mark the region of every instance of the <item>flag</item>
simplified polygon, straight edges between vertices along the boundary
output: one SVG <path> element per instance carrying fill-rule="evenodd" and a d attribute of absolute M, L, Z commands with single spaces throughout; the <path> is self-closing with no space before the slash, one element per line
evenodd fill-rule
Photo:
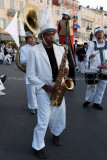
<path fill-rule="evenodd" d="M 12 20 L 5 30 L 7 32 L 11 35 L 18 47 L 20 46 L 19 41 L 18 31 L 17 18 L 17 11 L 16 13 Z"/>

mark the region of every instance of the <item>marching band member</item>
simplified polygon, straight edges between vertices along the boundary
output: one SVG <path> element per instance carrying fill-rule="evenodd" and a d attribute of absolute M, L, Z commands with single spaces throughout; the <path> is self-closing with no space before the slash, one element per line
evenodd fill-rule
<path fill-rule="evenodd" d="M 42 39 L 42 42 L 38 45 L 36 45 L 30 49 L 28 56 L 27 67 L 27 76 L 30 83 L 36 87 L 37 98 L 38 104 L 37 116 L 38 120 L 37 124 L 34 130 L 33 141 L 32 146 L 36 154 L 39 158 L 43 159 L 47 158 L 47 156 L 45 150 L 45 142 L 44 140 L 46 132 L 48 125 L 53 136 L 53 142 L 56 146 L 60 146 L 61 144 L 60 135 L 65 128 L 66 119 L 65 116 L 65 102 L 64 97 L 62 103 L 59 107 L 55 107 L 51 105 L 50 96 L 51 93 L 54 92 L 54 86 L 58 71 L 58 69 L 60 65 L 63 53 L 64 53 L 64 48 L 56 45 L 51 42 L 55 40 L 55 34 L 57 31 L 53 26 L 53 25 L 46 23 L 48 24 L 43 25 L 41 31 L 38 36 L 41 41 Z M 64 68 L 64 75 L 68 75 L 68 71 L 69 72 L 67 68 Z"/>
<path fill-rule="evenodd" d="M 96 29 L 95 27 L 94 34 L 96 38 L 96 41 L 92 42 L 88 48 L 87 55 L 87 61 L 90 61 L 90 69 L 97 69 L 97 66 L 102 65 L 105 61 L 106 59 L 107 61 L 107 43 L 104 39 L 104 32 L 102 28 L 98 27 Z M 103 109 L 101 105 L 100 105 L 102 101 L 103 96 L 106 86 L 107 81 L 102 80 L 98 80 L 100 81 L 95 85 L 94 86 L 94 91 L 92 90 L 91 85 L 88 85 L 87 87 L 85 101 L 83 105 L 83 107 L 87 108 L 88 105 L 92 102 L 93 102 L 93 108 L 101 110 Z M 98 52 L 99 49 L 99 53 L 97 55 L 96 52 Z"/>
<path fill-rule="evenodd" d="M 20 52 L 21 52 L 20 56 L 20 60 L 21 64 L 27 64 L 27 61 L 28 53 L 31 47 L 32 48 L 34 44 L 34 36 L 32 32 L 31 31 L 27 31 L 25 36 L 26 46 L 25 44 L 22 48 L 21 46 Z M 28 107 L 31 111 L 32 114 L 35 114 L 35 110 L 37 109 L 37 103 L 35 91 L 35 86 L 29 83 L 27 77 L 25 73 L 26 87 L 27 93 Z"/>
<path fill-rule="evenodd" d="M 79 69 L 81 73 L 85 73 L 85 70 L 89 69 L 88 68 L 88 62 L 86 60 L 86 53 L 88 48 L 88 44 L 86 41 L 83 46 L 80 50 L 79 53 L 78 58 L 80 62 L 79 63 Z"/>

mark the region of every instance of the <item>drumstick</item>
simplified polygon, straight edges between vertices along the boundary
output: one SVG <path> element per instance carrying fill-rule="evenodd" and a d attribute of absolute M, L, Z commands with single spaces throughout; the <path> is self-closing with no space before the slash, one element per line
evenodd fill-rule
<path fill-rule="evenodd" d="M 94 54 L 96 57 L 96 54 L 101 53 L 99 51 L 95 54 Z"/>
<path fill-rule="evenodd" d="M 94 54 L 96 57 L 96 54 L 101 53 L 99 51 L 95 54 Z M 91 62 L 91 58 L 90 60 L 87 62 Z"/>

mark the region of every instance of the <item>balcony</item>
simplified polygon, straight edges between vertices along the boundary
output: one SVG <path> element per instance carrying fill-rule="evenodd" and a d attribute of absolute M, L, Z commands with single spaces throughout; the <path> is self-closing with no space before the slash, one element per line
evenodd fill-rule
<path fill-rule="evenodd" d="M 74 37 L 79 38 L 81 35 L 81 33 L 79 32 L 75 32 L 73 33 Z"/>
<path fill-rule="evenodd" d="M 87 31 L 91 31 L 93 29 L 91 27 L 87 26 L 86 29 Z"/>
<path fill-rule="evenodd" d="M 74 4 L 75 3 L 69 3 L 69 1 L 67 1 L 61 4 L 68 6 L 66 7 L 69 7 L 73 9 L 78 9 L 79 11 L 79 6 Z"/>
<path fill-rule="evenodd" d="M 107 28 L 107 25 L 104 25 L 104 28 Z"/>
<path fill-rule="evenodd" d="M 78 16 L 73 16 L 73 20 L 76 22 L 78 20 Z"/>
<path fill-rule="evenodd" d="M 16 11 L 17 11 L 17 15 L 19 18 L 20 11 L 14 10 L 16 9 L 8 9 L 7 13 L 8 17 L 13 17 L 15 15 Z"/>
<path fill-rule="evenodd" d="M 8 9 L 7 15 L 10 16 L 14 16 L 16 12 L 16 10 L 12 9 Z"/>

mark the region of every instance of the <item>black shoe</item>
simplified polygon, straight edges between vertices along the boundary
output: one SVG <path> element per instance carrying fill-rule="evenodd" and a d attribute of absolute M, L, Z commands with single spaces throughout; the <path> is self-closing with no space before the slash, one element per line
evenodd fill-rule
<path fill-rule="evenodd" d="M 6 75 L 0 75 L 0 80 L 1 78 L 2 83 L 4 83 L 6 79 Z"/>
<path fill-rule="evenodd" d="M 35 150 L 34 148 L 34 151 L 37 157 L 41 159 L 47 159 L 47 154 L 46 156 L 45 148 L 40 149 L 42 150 Z"/>
<path fill-rule="evenodd" d="M 87 108 L 90 103 L 91 102 L 86 101 L 83 103 L 83 107 L 86 108 Z"/>
<path fill-rule="evenodd" d="M 94 103 L 93 106 L 93 108 L 100 110 L 103 110 L 102 106 L 99 104 Z"/>
<path fill-rule="evenodd" d="M 61 144 L 60 136 L 57 136 L 53 135 L 53 144 L 57 146 L 60 146 Z"/>

